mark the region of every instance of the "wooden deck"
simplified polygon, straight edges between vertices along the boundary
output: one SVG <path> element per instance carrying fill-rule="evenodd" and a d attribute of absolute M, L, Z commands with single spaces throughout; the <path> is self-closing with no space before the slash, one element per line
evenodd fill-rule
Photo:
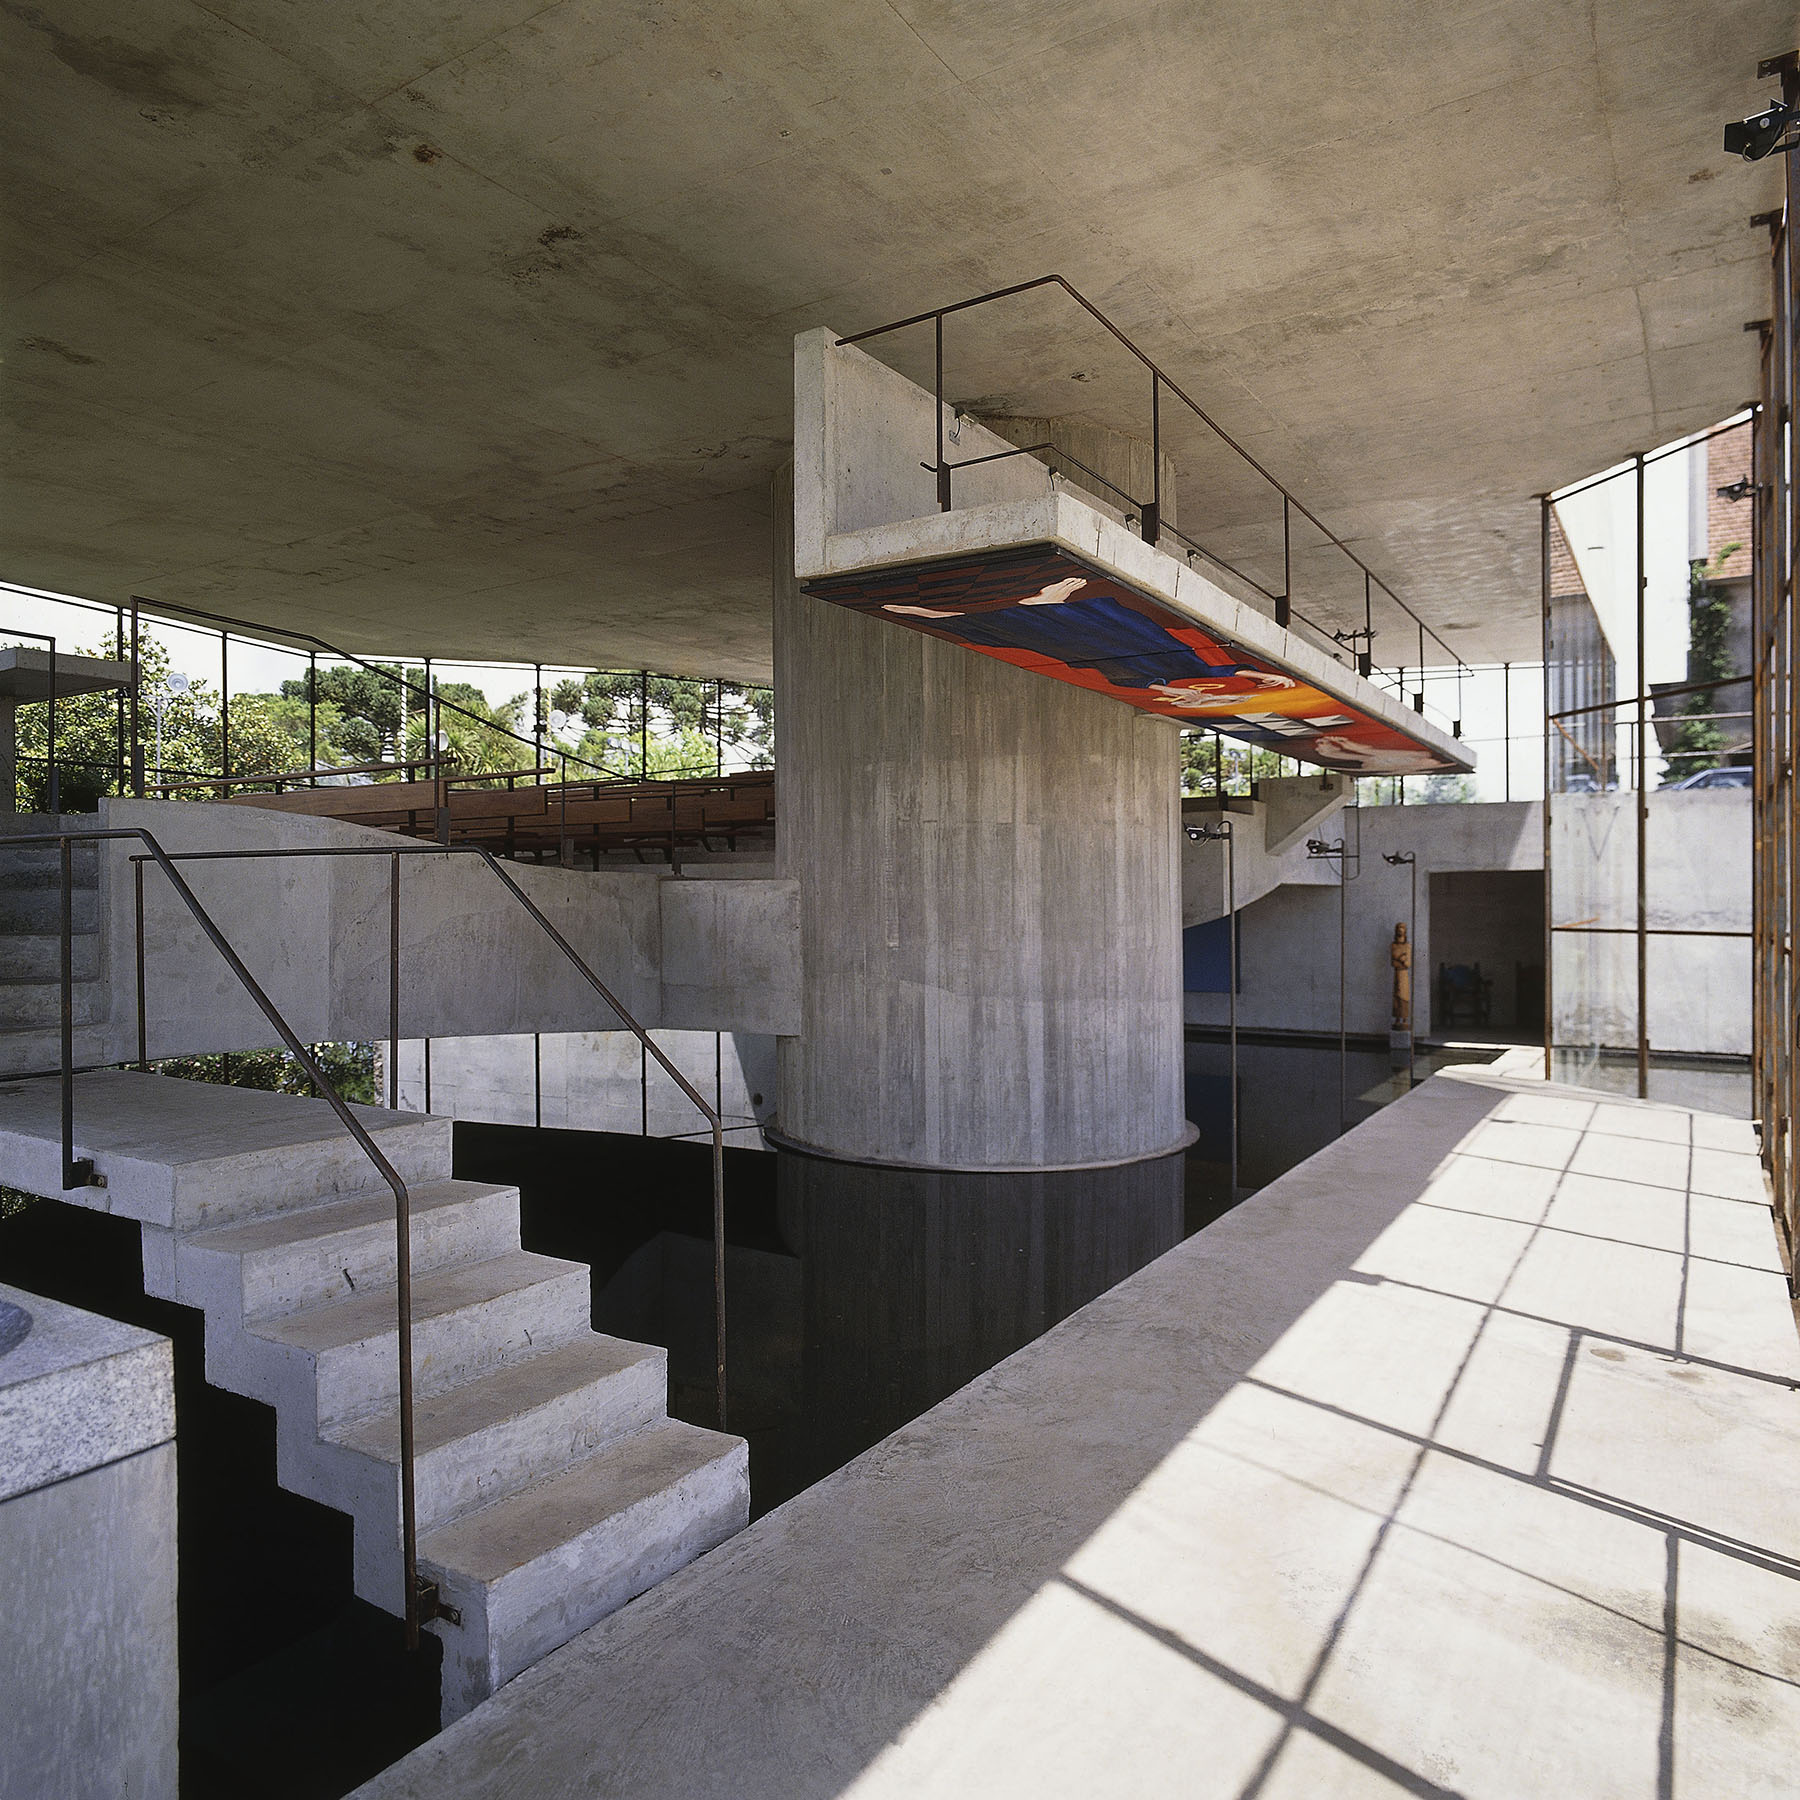
<path fill-rule="evenodd" d="M 723 776 L 659 780 L 475 787 L 463 780 L 414 780 L 354 786 L 313 786 L 229 796 L 228 803 L 331 818 L 413 838 L 479 846 L 509 857 L 540 860 L 559 859 L 566 845 L 576 859 L 629 851 L 644 861 L 675 857 L 684 851 L 716 851 L 772 846 L 774 831 L 774 772 L 757 771 Z"/>

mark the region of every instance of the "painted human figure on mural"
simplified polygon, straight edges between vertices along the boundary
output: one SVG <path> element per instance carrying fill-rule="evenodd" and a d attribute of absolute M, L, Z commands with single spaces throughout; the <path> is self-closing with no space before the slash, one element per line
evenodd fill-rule
<path fill-rule="evenodd" d="M 1396 923 L 1389 959 L 1393 970 L 1392 1030 L 1397 1031 L 1411 1031 L 1413 948 L 1409 940 L 1408 929 L 1404 923 Z"/>
<path fill-rule="evenodd" d="M 881 608 L 886 613 L 929 621 L 973 649 L 1019 651 L 1040 655 L 1073 669 L 1093 670 L 1115 687 L 1156 690 L 1179 710 L 1184 696 L 1196 710 L 1219 698 L 1296 685 L 1286 676 L 1248 664 L 1211 663 L 1158 622 L 1104 592 L 1076 598 L 1090 584 L 1085 578 L 1065 578 L 1025 597 L 975 601 L 960 608 L 890 603 Z"/>
<path fill-rule="evenodd" d="M 1326 767 L 1353 774 L 1404 774 L 1434 772 L 1443 766 L 1436 754 L 1421 748 L 1363 744 L 1345 735 L 1325 734 L 1314 738 L 1308 756 Z"/>

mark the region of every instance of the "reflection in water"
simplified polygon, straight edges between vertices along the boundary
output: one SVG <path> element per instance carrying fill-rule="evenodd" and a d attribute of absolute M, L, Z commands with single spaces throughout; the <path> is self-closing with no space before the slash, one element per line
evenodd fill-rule
<path fill-rule="evenodd" d="M 1692 1057 L 1653 1052 L 1648 1070 L 1647 1098 L 1746 1120 L 1754 1117 L 1754 1091 L 1748 1058 Z M 1635 1053 L 1559 1047 L 1554 1051 L 1553 1074 L 1556 1081 L 1629 1097 L 1637 1097 L 1637 1067 Z"/>
<path fill-rule="evenodd" d="M 731 1430 L 750 1439 L 753 1509 L 760 1514 L 847 1462 L 1228 1209 L 1228 1051 L 1223 1043 L 1188 1043 L 1188 1114 L 1202 1134 L 1190 1153 L 1115 1169 L 1016 1176 L 884 1169 L 778 1152 L 728 1151 L 728 1363 Z M 596 1329 L 669 1347 L 672 1413 L 711 1425 L 713 1336 L 708 1151 L 692 1143 L 575 1132 L 458 1124 L 457 1174 L 520 1185 L 526 1247 L 591 1264 Z M 1336 1046 L 1240 1045 L 1241 1200 L 1338 1136 L 1340 1064 Z M 1405 1090 L 1383 1051 L 1351 1050 L 1346 1067 L 1344 1115 L 1355 1125 Z M 1489 1050 L 1451 1057 L 1490 1061 Z"/>
<path fill-rule="evenodd" d="M 1239 1041 L 1240 1197 L 1269 1183 L 1407 1092 L 1408 1072 L 1392 1068 L 1388 1050 L 1351 1047 L 1341 1059 L 1336 1044 Z M 1197 1229 L 1229 1205 L 1229 1048 L 1225 1042 L 1191 1037 L 1186 1046 L 1186 1114 L 1201 1133 L 1191 1153 L 1189 1231 Z M 1505 1046 L 1467 1050 L 1418 1051 L 1412 1077 L 1419 1082 L 1447 1065 L 1491 1062 Z"/>

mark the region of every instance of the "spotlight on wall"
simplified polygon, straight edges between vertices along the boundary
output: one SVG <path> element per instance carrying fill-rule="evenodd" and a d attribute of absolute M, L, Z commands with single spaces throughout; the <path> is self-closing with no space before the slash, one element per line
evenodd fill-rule
<path fill-rule="evenodd" d="M 1718 487 L 1715 491 L 1717 496 L 1731 502 L 1740 502 L 1750 497 L 1757 489 L 1757 484 L 1752 483 L 1748 477 L 1742 477 L 1725 486 Z"/>
<path fill-rule="evenodd" d="M 1724 129 L 1723 146 L 1726 154 L 1738 156 L 1747 161 L 1759 160 L 1776 151 L 1790 151 L 1800 146 L 1800 139 L 1783 140 L 1786 128 L 1793 116 L 1793 109 L 1777 100 L 1762 112 L 1739 121 L 1727 123 Z"/>

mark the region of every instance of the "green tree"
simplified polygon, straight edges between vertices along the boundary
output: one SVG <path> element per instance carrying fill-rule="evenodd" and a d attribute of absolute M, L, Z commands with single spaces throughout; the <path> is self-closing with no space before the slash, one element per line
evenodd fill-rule
<path fill-rule="evenodd" d="M 528 694 L 521 693 L 496 706 L 471 684 L 439 681 L 434 692 L 450 706 L 431 709 L 443 741 L 434 751 L 444 773 L 468 775 L 518 771 L 532 767 L 533 745 L 520 739 L 529 737 Z M 406 755 L 412 761 L 430 761 L 434 754 L 433 733 L 422 706 L 407 717 Z"/>
<path fill-rule="evenodd" d="M 151 637 L 140 641 L 139 735 L 144 747 L 147 783 L 224 773 L 223 719 L 216 691 L 203 681 L 193 681 L 182 693 L 170 689 L 171 658 L 167 648 Z M 61 773 L 61 802 L 66 811 L 91 811 L 102 794 L 119 792 L 120 702 L 115 692 L 80 695 L 56 703 L 57 764 Z M 232 773 L 277 773 L 303 767 L 306 753 L 304 708 L 297 719 L 272 696 L 238 695 L 230 705 L 229 742 Z M 17 717 L 20 762 L 17 803 L 28 811 L 48 806 L 48 701 L 20 707 Z M 78 654 L 114 659 L 125 654 L 111 634 L 96 645 L 79 649 Z M 176 789 L 176 798 L 210 798 L 214 789 Z M 126 787 L 131 778 L 126 744 Z"/>
<path fill-rule="evenodd" d="M 1228 737 L 1216 738 L 1212 731 L 1183 732 L 1181 747 L 1183 795 L 1214 795 L 1220 790 L 1218 777 L 1221 771 L 1226 794 L 1246 794 L 1250 782 L 1283 777 L 1303 771 L 1301 764 L 1270 749 L 1246 744 Z"/>
<path fill-rule="evenodd" d="M 707 774 L 717 768 L 722 744 L 726 761 L 762 770 L 773 766 L 774 739 L 773 692 L 768 688 L 625 671 L 597 671 L 558 682 L 550 694 L 551 707 L 581 721 L 586 730 L 575 753 L 616 775 Z M 571 778 L 580 779 L 584 771 L 572 766 Z"/>
<path fill-rule="evenodd" d="M 1710 563 L 1699 559 L 1690 564 L 1688 681 L 1718 681 L 1731 675 L 1729 644 L 1732 613 L 1730 594 L 1719 582 L 1726 560 L 1742 545 L 1735 542 L 1724 547 Z M 1717 690 L 1687 696 L 1682 708 L 1682 720 L 1669 741 L 1673 774 L 1681 777 L 1721 765 L 1728 738 L 1715 719 Z"/>
<path fill-rule="evenodd" d="M 312 1082 L 298 1061 L 287 1050 L 266 1049 L 220 1055 L 209 1054 L 167 1059 L 152 1066 L 157 1073 L 175 1078 L 304 1096 L 313 1093 Z M 364 1104 L 379 1104 L 375 1075 L 375 1046 L 370 1042 L 325 1042 L 306 1046 L 328 1084 L 346 1101 Z"/>

